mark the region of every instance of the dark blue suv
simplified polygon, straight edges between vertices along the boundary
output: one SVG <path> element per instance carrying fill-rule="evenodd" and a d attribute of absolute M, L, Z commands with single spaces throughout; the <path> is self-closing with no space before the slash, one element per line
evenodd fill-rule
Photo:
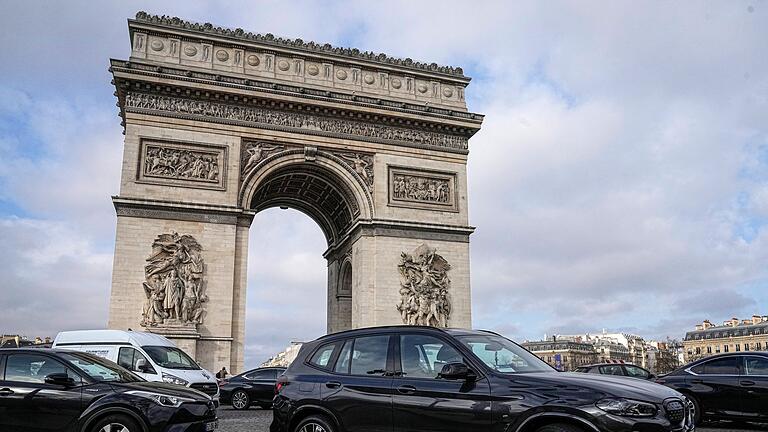
<path fill-rule="evenodd" d="M 683 395 L 672 389 L 650 382 L 579 373 L 560 373 L 512 341 L 492 332 L 407 326 L 396 326 L 353 330 L 325 336 L 303 346 L 296 360 L 277 381 L 272 432 L 413 431 L 503 431 L 520 432 L 689 431 L 693 429 L 692 408 Z"/>

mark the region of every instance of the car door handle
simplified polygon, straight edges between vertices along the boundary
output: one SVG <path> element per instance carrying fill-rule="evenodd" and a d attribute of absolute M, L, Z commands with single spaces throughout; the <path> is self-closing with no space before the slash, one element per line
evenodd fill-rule
<path fill-rule="evenodd" d="M 0 389 L 0 396 L 8 396 L 14 394 L 14 393 L 11 389 L 7 388 L 2 388 L 4 389 Z"/>
<path fill-rule="evenodd" d="M 330 381 L 332 382 L 328 382 L 325 384 L 327 388 L 334 389 L 339 388 L 343 385 L 339 382 L 335 381 Z"/>
<path fill-rule="evenodd" d="M 416 392 L 416 388 L 414 386 L 408 385 L 403 385 L 399 387 L 398 386 L 397 391 L 402 394 L 413 394 Z"/>
<path fill-rule="evenodd" d="M 743 386 L 751 386 L 755 385 L 755 382 L 753 381 L 747 380 L 743 380 L 739 383 Z"/>

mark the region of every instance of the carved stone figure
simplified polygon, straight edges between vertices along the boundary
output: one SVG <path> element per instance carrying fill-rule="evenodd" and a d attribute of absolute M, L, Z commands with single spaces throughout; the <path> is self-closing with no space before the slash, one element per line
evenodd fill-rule
<path fill-rule="evenodd" d="M 432 146 L 460 150 L 468 150 L 468 138 L 458 135 L 373 123 L 288 111 L 281 111 L 256 107 L 197 100 L 166 96 L 130 92 L 126 95 L 125 102 L 126 109 L 161 111 L 190 115 L 209 117 L 252 123 L 257 123 L 286 128 L 316 131 L 332 134 L 366 137 L 398 143 L 403 142 L 416 144 L 422 146 Z"/>
<path fill-rule="evenodd" d="M 281 145 L 273 145 L 261 142 L 249 142 L 245 144 L 242 161 L 242 173 L 245 174 L 249 172 L 263 159 L 270 153 L 279 150 L 283 150 L 285 147 Z"/>
<path fill-rule="evenodd" d="M 401 276 L 400 303 L 396 306 L 400 313 L 404 324 L 443 327 L 448 327 L 451 310 L 450 297 L 448 291 L 450 287 L 450 280 L 447 273 L 451 268 L 450 264 L 432 248 L 424 243 L 410 254 L 403 252 L 401 256 L 401 261 L 398 267 Z"/>
<path fill-rule="evenodd" d="M 192 326 L 202 323 L 204 304 L 208 299 L 204 292 L 204 264 L 201 254 L 202 248 L 192 235 L 160 234 L 153 243 L 151 256 L 146 260 L 144 290 L 147 298 L 142 316 L 141 326 L 153 327 L 165 324 L 177 324 Z"/>
<path fill-rule="evenodd" d="M 344 159 L 347 163 L 363 180 L 368 188 L 372 188 L 374 183 L 373 164 L 373 157 L 369 155 L 364 155 L 356 153 L 339 154 L 339 156 Z"/>
<path fill-rule="evenodd" d="M 445 179 L 402 174 L 396 174 L 393 176 L 392 193 L 392 198 L 400 200 L 446 204 L 450 203 L 452 200 L 449 180 Z"/>
<path fill-rule="evenodd" d="M 144 155 L 144 175 L 147 176 L 210 182 L 218 182 L 220 173 L 218 155 L 213 152 L 196 151 L 156 145 L 148 145 Z"/>

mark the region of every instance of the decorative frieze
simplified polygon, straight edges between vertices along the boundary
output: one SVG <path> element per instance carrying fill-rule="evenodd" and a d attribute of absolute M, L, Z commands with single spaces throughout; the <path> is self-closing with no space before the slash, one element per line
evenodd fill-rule
<path fill-rule="evenodd" d="M 125 97 L 125 111 L 149 111 L 171 113 L 182 116 L 197 117 L 201 119 L 219 119 L 256 124 L 269 128 L 334 136 L 358 137 L 396 144 L 408 143 L 420 146 L 466 151 L 468 147 L 468 141 L 466 137 L 448 134 L 359 121 L 348 119 L 342 119 L 298 112 L 282 111 L 254 106 L 230 104 L 203 100 L 195 100 L 169 96 L 130 92 Z"/>
<path fill-rule="evenodd" d="M 389 166 L 389 205 L 440 210 L 445 211 L 458 211 L 455 184 L 455 173 L 417 170 L 401 167 L 393 167 Z"/>
<path fill-rule="evenodd" d="M 216 189 L 225 189 L 225 183 L 227 151 L 225 146 L 217 146 L 163 141 L 142 139 L 137 182 L 143 182 Z"/>
<path fill-rule="evenodd" d="M 396 308 L 401 313 L 402 323 L 410 325 L 419 325 L 441 327 L 448 327 L 451 311 L 451 304 L 449 292 L 450 280 L 447 274 L 451 267 L 447 260 L 426 244 L 422 244 L 411 253 L 401 252 L 401 260 L 398 269 L 401 276 L 400 301 Z"/>
<path fill-rule="evenodd" d="M 146 299 L 142 315 L 141 325 L 145 327 L 154 327 L 166 325 L 195 327 L 204 321 L 204 304 L 209 300 L 205 292 L 205 265 L 201 254 L 202 248 L 192 235 L 181 235 L 175 233 L 161 234 L 153 241 L 151 253 L 145 266 L 145 280 L 142 284 Z"/>

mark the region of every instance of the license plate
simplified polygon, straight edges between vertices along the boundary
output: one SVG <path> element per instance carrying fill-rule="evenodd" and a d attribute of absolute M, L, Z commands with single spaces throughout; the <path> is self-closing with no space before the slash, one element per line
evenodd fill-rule
<path fill-rule="evenodd" d="M 205 431 L 213 431 L 217 429 L 218 427 L 218 420 L 215 421 L 206 423 L 205 426 Z"/>

